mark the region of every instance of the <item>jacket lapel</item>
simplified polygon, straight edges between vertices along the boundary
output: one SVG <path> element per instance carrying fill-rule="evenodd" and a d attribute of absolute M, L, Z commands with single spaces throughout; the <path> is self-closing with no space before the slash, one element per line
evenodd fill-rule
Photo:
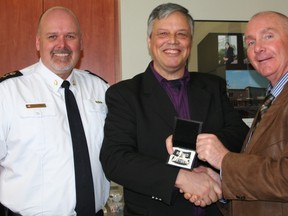
<path fill-rule="evenodd" d="M 143 94 L 146 98 L 145 101 L 152 106 L 154 106 L 153 109 L 157 115 L 159 115 L 162 120 L 172 128 L 174 127 L 174 118 L 171 118 L 171 116 L 177 116 L 177 114 L 171 101 L 169 97 L 166 93 L 164 89 L 160 86 L 158 80 L 157 80 L 149 66 L 148 67 L 144 73 L 143 82 Z"/>
<path fill-rule="evenodd" d="M 267 134 L 266 132 L 271 126 L 277 116 L 278 112 L 281 112 L 281 108 L 283 105 L 283 103 L 286 103 L 288 91 L 288 82 L 280 94 L 275 100 L 271 106 L 267 111 L 259 123 L 252 136 L 250 141 L 246 147 L 244 151 L 245 152 L 250 153 L 253 149 L 253 152 L 257 152 L 257 148 L 263 149 L 263 143 L 258 142 L 258 140 L 268 135 Z M 246 138 L 245 143 L 247 142 L 248 137 L 251 132 L 251 128 Z M 251 127 L 255 124 L 255 119 L 252 126 Z"/>
<path fill-rule="evenodd" d="M 193 80 L 193 76 L 190 76 L 190 81 L 188 87 L 188 99 L 190 111 L 190 119 L 204 122 L 207 116 L 208 111 L 211 98 L 210 94 L 205 91 L 205 87 L 203 83 L 199 80 Z M 197 106 L 195 106 L 195 103 L 197 103 Z"/>
<path fill-rule="evenodd" d="M 148 66 L 144 74 L 143 81 L 143 93 L 147 98 L 146 104 L 147 103 L 155 105 L 154 109 L 158 114 L 169 126 L 174 127 L 174 119 L 171 118 L 171 115 L 177 116 L 176 111 L 169 97 L 166 93 L 164 89 L 160 86 L 158 81 L 149 66 Z M 198 79 L 194 81 L 193 76 L 190 76 L 190 80 L 187 87 L 188 89 L 188 100 L 190 112 L 190 119 L 204 122 L 210 105 L 211 96 L 205 89 L 205 85 Z M 197 106 L 194 104 L 197 103 Z"/>

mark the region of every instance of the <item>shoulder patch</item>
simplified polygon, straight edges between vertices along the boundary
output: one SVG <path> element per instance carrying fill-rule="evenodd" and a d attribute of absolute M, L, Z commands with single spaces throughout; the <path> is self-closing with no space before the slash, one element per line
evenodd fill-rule
<path fill-rule="evenodd" d="M 84 70 L 90 73 L 89 74 L 96 76 L 102 80 L 106 83 L 108 84 L 108 83 L 105 79 L 94 73 L 88 70 Z"/>
<path fill-rule="evenodd" d="M 7 79 L 16 77 L 24 75 L 19 71 L 15 71 L 13 72 L 7 73 L 0 77 L 0 83 L 5 80 Z"/>

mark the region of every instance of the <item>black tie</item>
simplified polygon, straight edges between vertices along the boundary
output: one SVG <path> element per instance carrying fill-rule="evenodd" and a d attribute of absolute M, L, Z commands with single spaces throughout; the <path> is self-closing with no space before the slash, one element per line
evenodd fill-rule
<path fill-rule="evenodd" d="M 61 87 L 65 89 L 65 99 L 67 112 L 69 123 L 73 146 L 74 162 L 75 175 L 76 189 L 76 208 L 77 216 L 95 216 L 95 203 L 94 192 L 93 181 L 90 162 L 88 150 L 87 143 L 79 111 L 73 92 L 69 90 L 70 82 L 65 80 L 62 84 Z"/>

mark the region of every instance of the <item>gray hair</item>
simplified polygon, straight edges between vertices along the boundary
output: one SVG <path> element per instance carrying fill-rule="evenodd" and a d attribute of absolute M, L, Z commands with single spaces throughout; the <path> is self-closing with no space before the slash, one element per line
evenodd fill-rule
<path fill-rule="evenodd" d="M 191 31 L 191 35 L 193 35 L 194 29 L 194 21 L 192 17 L 189 13 L 189 10 L 188 10 L 182 6 L 172 3 L 166 3 L 158 6 L 152 11 L 148 19 L 147 26 L 147 34 L 150 38 L 152 31 L 153 25 L 153 21 L 156 19 L 162 19 L 167 17 L 171 14 L 175 12 L 179 12 L 183 14 L 187 19 L 189 23 Z"/>

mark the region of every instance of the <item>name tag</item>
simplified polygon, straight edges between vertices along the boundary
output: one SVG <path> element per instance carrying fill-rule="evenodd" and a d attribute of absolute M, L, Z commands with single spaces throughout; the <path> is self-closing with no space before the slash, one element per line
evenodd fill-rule
<path fill-rule="evenodd" d="M 46 106 L 46 104 L 42 103 L 40 104 L 26 104 L 26 108 L 30 109 L 31 108 L 45 108 Z"/>

